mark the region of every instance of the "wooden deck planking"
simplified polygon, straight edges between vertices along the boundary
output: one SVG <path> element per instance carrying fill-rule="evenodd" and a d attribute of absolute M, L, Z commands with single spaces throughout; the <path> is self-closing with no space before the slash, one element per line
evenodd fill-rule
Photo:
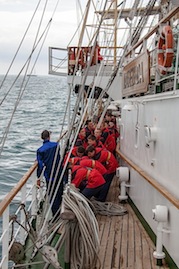
<path fill-rule="evenodd" d="M 100 232 L 100 239 L 101 245 L 99 253 L 100 264 L 98 260 L 96 268 L 105 269 L 168 269 L 167 265 L 160 266 L 160 267 L 156 265 L 156 261 L 153 257 L 153 251 L 156 249 L 153 243 L 128 203 L 122 205 L 127 208 L 128 214 L 121 216 L 97 216 Z M 118 196 L 119 192 L 118 182 L 115 177 L 112 183 L 107 199 L 107 201 L 113 202 L 119 204 Z"/>
<path fill-rule="evenodd" d="M 120 258 L 121 242 L 122 226 L 122 222 L 121 217 L 116 216 L 115 223 L 115 237 L 113 249 L 113 257 L 111 269 L 115 269 L 119 268 Z"/>
<path fill-rule="evenodd" d="M 100 244 L 100 249 L 99 256 L 101 268 L 103 268 L 104 261 L 106 253 L 107 244 L 109 233 L 110 223 L 111 225 L 110 220 L 110 218 L 109 218 L 105 220 L 105 225 L 103 226 L 103 230 L 101 230 L 101 232 L 103 236 L 101 237 Z M 98 265 L 99 267 L 99 263 L 97 263 Z"/>
<path fill-rule="evenodd" d="M 135 245 L 135 268 L 140 269 L 144 268 L 143 267 L 142 262 L 142 235 L 138 225 L 137 222 L 134 221 L 134 231 L 135 237 L 134 235 Z"/>
<path fill-rule="evenodd" d="M 129 241 L 128 250 L 128 266 L 129 268 L 133 268 L 135 263 L 135 248 L 134 231 L 134 221 L 131 215 L 129 213 L 128 216 L 129 214 L 129 218 L 128 229 L 129 229 L 128 236 L 128 243 Z"/>

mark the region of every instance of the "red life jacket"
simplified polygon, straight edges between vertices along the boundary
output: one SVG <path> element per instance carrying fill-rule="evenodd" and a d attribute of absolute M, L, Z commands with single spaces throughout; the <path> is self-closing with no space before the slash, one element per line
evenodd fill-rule
<path fill-rule="evenodd" d="M 79 187 L 80 183 L 84 180 L 87 180 L 87 183 L 86 188 L 96 188 L 104 184 L 105 182 L 104 178 L 103 177 L 100 173 L 100 172 L 95 169 L 85 168 L 87 167 L 82 167 L 79 165 L 75 165 L 72 169 L 72 183 L 77 187 Z"/>
<path fill-rule="evenodd" d="M 108 150 L 113 153 L 115 151 L 116 147 L 116 142 L 115 135 L 112 133 L 110 131 L 107 137 L 107 138 L 104 143 L 104 147 Z"/>
<path fill-rule="evenodd" d="M 83 159 L 81 160 L 80 160 L 79 164 L 84 167 L 89 167 L 93 169 L 94 168 L 99 171 L 102 175 L 106 174 L 107 172 L 106 168 L 102 165 L 99 161 L 91 159 Z"/>
<path fill-rule="evenodd" d="M 115 172 L 117 167 L 119 167 L 119 166 L 118 162 L 113 154 L 109 151 L 104 149 L 97 148 L 95 149 L 96 155 L 95 153 L 94 159 L 99 161 L 100 162 L 106 167 L 107 171 L 108 174 L 113 173 Z"/>

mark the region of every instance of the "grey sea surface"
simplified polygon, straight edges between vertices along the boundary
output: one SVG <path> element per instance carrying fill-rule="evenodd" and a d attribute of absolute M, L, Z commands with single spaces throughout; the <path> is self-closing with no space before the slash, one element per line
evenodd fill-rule
<path fill-rule="evenodd" d="M 7 133 L 7 137 L 1 154 L 0 155 L 0 200 L 2 200 L 5 196 L 16 184 L 28 170 L 34 162 L 36 158 L 36 149 L 41 146 L 42 142 L 40 137 L 41 133 L 45 128 L 52 131 L 51 140 L 56 141 L 59 137 L 65 112 L 65 108 L 67 104 L 68 90 L 67 82 L 65 77 L 49 76 L 35 76 L 31 77 L 21 99 L 21 100 L 15 112 L 13 112 L 21 87 L 22 78 L 18 79 L 3 102 L 2 101 L 4 97 L 9 90 L 16 76 L 9 76 L 6 80 L 0 92 L 0 103 L 2 103 L 0 107 L 0 150 L 2 147 L 4 133 L 10 121 L 12 114 L 14 114 L 10 127 Z M 0 82 L 3 80 L 3 76 L 0 76 Z"/>

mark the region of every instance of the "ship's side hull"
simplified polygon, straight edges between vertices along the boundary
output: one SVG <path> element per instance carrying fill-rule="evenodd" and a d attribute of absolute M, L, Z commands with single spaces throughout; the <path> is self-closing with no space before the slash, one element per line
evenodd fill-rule
<path fill-rule="evenodd" d="M 123 101 L 121 117 L 121 133 L 120 150 L 135 166 L 131 167 L 131 165 L 127 164 L 130 170 L 130 186 L 128 189 L 128 194 L 135 205 L 156 235 L 158 222 L 154 220 L 154 215 L 153 210 L 158 205 L 166 206 L 168 211 L 167 221 L 163 223 L 164 229 L 162 235 L 163 239 L 162 243 L 179 268 L 179 257 L 176 250 L 179 249 L 179 229 L 178 231 L 179 215 L 178 207 L 179 203 L 179 179 L 178 181 L 179 169 L 178 163 L 179 155 L 179 142 L 178 138 L 179 124 L 177 119 L 179 111 L 179 95 L 172 93 L 159 94 L 148 98 L 130 99 Z M 132 107 L 127 107 L 132 100 Z M 122 164 L 126 165 L 123 159 Z"/>

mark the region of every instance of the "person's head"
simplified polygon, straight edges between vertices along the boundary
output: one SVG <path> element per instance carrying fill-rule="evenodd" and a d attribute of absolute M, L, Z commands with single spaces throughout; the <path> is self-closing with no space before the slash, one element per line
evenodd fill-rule
<path fill-rule="evenodd" d="M 81 128 L 79 132 L 79 134 L 80 136 L 85 138 L 86 137 L 86 133 L 85 128 Z"/>
<path fill-rule="evenodd" d="M 109 123 L 109 127 L 112 128 L 115 126 L 113 121 L 110 121 Z"/>
<path fill-rule="evenodd" d="M 112 112 L 108 111 L 105 116 L 105 118 L 107 121 L 111 121 L 112 117 Z"/>
<path fill-rule="evenodd" d="M 85 154 L 85 148 L 83 146 L 79 146 L 76 151 L 77 156 L 80 157 L 84 156 Z"/>
<path fill-rule="evenodd" d="M 97 144 L 96 137 L 93 135 L 89 135 L 87 139 L 87 141 L 88 145 L 95 146 Z"/>
<path fill-rule="evenodd" d="M 92 121 L 91 120 L 87 120 L 86 122 L 86 126 L 87 126 L 89 130 L 93 130 L 94 129 L 94 125 Z"/>
<path fill-rule="evenodd" d="M 104 123 L 104 128 L 108 128 L 109 126 L 109 121 L 105 120 Z"/>
<path fill-rule="evenodd" d="M 42 140 L 46 141 L 44 140 L 49 140 L 50 138 L 50 136 L 51 132 L 47 130 L 44 130 L 41 134 L 41 135 Z"/>
<path fill-rule="evenodd" d="M 95 150 L 94 146 L 88 146 L 86 150 L 86 154 L 89 158 L 93 158 L 95 154 Z"/>
<path fill-rule="evenodd" d="M 96 128 L 94 132 L 95 137 L 97 138 L 101 137 L 102 133 L 101 129 L 100 128 Z"/>

